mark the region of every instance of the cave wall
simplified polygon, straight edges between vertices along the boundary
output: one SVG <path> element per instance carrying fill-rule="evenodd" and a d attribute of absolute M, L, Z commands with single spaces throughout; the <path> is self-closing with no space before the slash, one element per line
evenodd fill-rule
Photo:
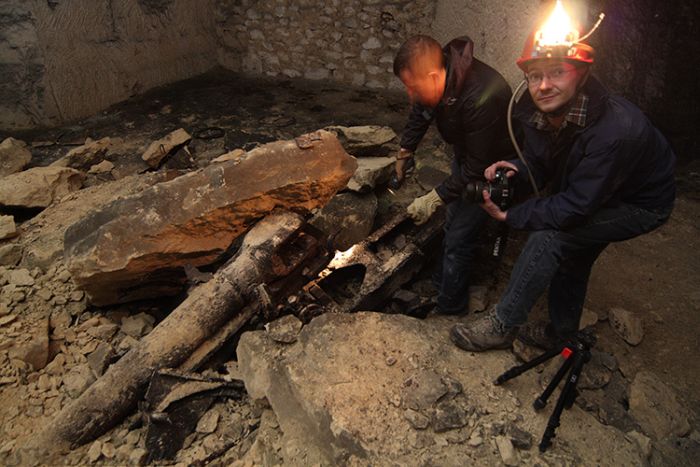
<path fill-rule="evenodd" d="M 496 68 L 515 86 L 522 76 L 514 63 L 529 32 L 553 4 L 553 0 L 411 0 L 270 0 L 4 0 L 0 2 L 0 129 L 8 130 L 64 123 L 97 113 L 108 106 L 153 87 L 197 75 L 219 65 L 234 71 L 287 78 L 329 79 L 371 88 L 400 89 L 400 83 L 392 74 L 393 56 L 403 40 L 416 33 L 429 33 L 443 43 L 465 33 L 475 40 L 475 55 Z M 638 103 L 673 140 L 678 152 L 696 157 L 698 146 L 694 124 L 700 116 L 700 103 L 694 80 L 700 67 L 699 36 L 693 31 L 700 18 L 700 9 L 690 0 L 678 2 L 603 0 L 567 0 L 564 5 L 582 20 L 584 31 L 594 23 L 600 10 L 608 16 L 590 41 L 599 51 L 594 71 L 610 89 Z"/>
<path fill-rule="evenodd" d="M 15 129 L 67 122 L 96 113 L 110 105 L 153 87 L 200 74 L 217 65 L 217 59 L 211 0 L 43 0 L 4 0 L 0 6 L 0 121 L 0 128 Z"/>

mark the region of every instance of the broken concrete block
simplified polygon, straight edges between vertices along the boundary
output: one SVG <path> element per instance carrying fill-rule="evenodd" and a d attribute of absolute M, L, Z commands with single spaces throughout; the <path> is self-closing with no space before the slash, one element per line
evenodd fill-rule
<path fill-rule="evenodd" d="M 96 141 L 94 141 L 88 138 L 84 145 L 74 148 L 61 158 L 52 163 L 51 166 L 58 167 L 69 167 L 83 171 L 87 170 L 92 166 L 101 162 L 113 146 L 122 142 L 119 140 L 106 137 Z"/>
<path fill-rule="evenodd" d="M 691 429 L 687 416 L 687 412 L 678 401 L 674 391 L 651 372 L 639 371 L 630 386 L 629 403 L 629 411 L 631 416 L 639 424 L 646 434 L 657 440 L 673 435 L 678 436 L 683 436 L 689 433 Z"/>
<path fill-rule="evenodd" d="M 363 240 L 372 232 L 378 205 L 377 197 L 373 194 L 361 195 L 354 193 L 340 193 L 331 199 L 329 203 L 325 206 L 309 221 L 312 225 L 328 235 L 332 240 L 334 249 L 344 251 Z"/>
<path fill-rule="evenodd" d="M 9 283 L 17 286 L 28 287 L 34 285 L 35 281 L 31 274 L 29 270 L 25 269 L 16 269 L 9 272 L 8 279 Z"/>
<path fill-rule="evenodd" d="M 145 313 L 140 313 L 136 315 L 124 317 L 121 322 L 121 331 L 127 335 L 135 338 L 139 338 L 151 331 L 153 327 L 155 320 L 152 316 Z"/>
<path fill-rule="evenodd" d="M 15 226 L 14 217 L 9 215 L 0 215 L 0 240 L 11 238 L 17 235 L 16 224 Z"/>
<path fill-rule="evenodd" d="M 629 344 L 635 346 L 642 342 L 644 332 L 642 322 L 640 318 L 632 313 L 622 308 L 611 308 L 609 315 L 609 321 L 615 332 Z"/>
<path fill-rule="evenodd" d="M 49 317 L 40 320 L 31 331 L 32 338 L 26 343 L 14 347 L 9 350 L 10 356 L 31 365 L 34 371 L 42 369 L 47 365 L 49 357 Z"/>
<path fill-rule="evenodd" d="M 357 169 L 352 178 L 347 185 L 347 189 L 360 193 L 366 193 L 374 190 L 377 186 L 388 182 L 394 169 L 394 165 L 395 159 L 391 157 L 379 157 L 367 158 L 357 158 Z"/>
<path fill-rule="evenodd" d="M 93 165 L 89 168 L 88 173 L 93 174 L 102 174 L 111 172 L 113 168 L 114 170 L 114 165 L 111 161 L 104 160 L 97 164 Z"/>
<path fill-rule="evenodd" d="M 19 172 L 24 169 L 31 160 L 32 156 L 31 153 L 24 142 L 10 137 L 8 137 L 0 143 L 0 178 Z"/>
<path fill-rule="evenodd" d="M 8 243 L 10 244 L 0 245 L 0 266 L 16 266 L 20 261 L 22 257 L 23 250 L 20 244 L 14 243 Z"/>
<path fill-rule="evenodd" d="M 436 433 L 441 433 L 450 430 L 460 428 L 467 425 L 469 419 L 469 415 L 465 409 L 453 401 L 445 401 L 438 404 L 434 411 L 432 419 L 433 428 Z"/>
<path fill-rule="evenodd" d="M 219 421 L 220 415 L 219 411 L 216 407 L 211 409 L 202 416 L 197 423 L 195 431 L 202 434 L 209 434 L 215 432 Z"/>
<path fill-rule="evenodd" d="M 503 462 L 506 466 L 515 466 L 519 464 L 518 458 L 511 440 L 507 437 L 503 436 L 496 436 L 496 443 Z"/>
<path fill-rule="evenodd" d="M 87 361 L 90 368 L 96 377 L 100 377 L 105 371 L 111 362 L 114 356 L 114 350 L 111 345 L 110 345 L 105 342 L 100 342 L 97 346 L 97 348 L 87 356 Z"/>
<path fill-rule="evenodd" d="M 78 398 L 95 380 L 95 377 L 87 364 L 82 364 L 73 367 L 67 374 L 63 376 L 63 383 L 69 396 L 74 399 Z"/>
<path fill-rule="evenodd" d="M 191 140 L 191 136 L 183 129 L 181 128 L 170 133 L 164 137 L 156 141 L 152 142 L 145 152 L 143 153 L 142 158 L 151 168 L 155 168 L 159 166 L 163 159 L 169 155 L 174 149 L 187 143 Z"/>
<path fill-rule="evenodd" d="M 80 189 L 85 178 L 84 174 L 74 169 L 58 167 L 35 167 L 0 179 L 0 205 L 19 208 L 45 208 L 70 193 Z"/>
<path fill-rule="evenodd" d="M 212 263 L 231 246 L 232 242 L 255 222 L 277 208 L 308 212 L 323 205 L 345 185 L 357 166 L 355 160 L 345 152 L 331 133 L 320 131 L 293 140 L 270 143 L 248 152 L 243 160 L 219 163 L 152 187 L 136 195 L 118 200 L 90 214 L 66 230 L 65 241 L 65 260 L 76 284 L 85 291 L 93 304 L 103 305 L 179 293 L 185 278 L 183 267 L 187 264 L 197 267 Z"/>
<path fill-rule="evenodd" d="M 351 127 L 339 126 L 335 126 L 327 127 L 326 129 L 336 134 L 341 144 L 348 153 L 356 157 L 365 156 L 386 156 L 393 152 L 397 152 L 399 148 L 397 135 L 391 128 L 382 126 L 372 125 L 366 126 L 355 126 Z"/>

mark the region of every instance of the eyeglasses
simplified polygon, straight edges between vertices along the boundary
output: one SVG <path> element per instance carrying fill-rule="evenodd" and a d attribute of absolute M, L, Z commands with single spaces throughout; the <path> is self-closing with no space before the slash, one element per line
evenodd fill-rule
<path fill-rule="evenodd" d="M 576 68 L 555 68 L 546 72 L 539 71 L 535 71 L 525 74 L 525 78 L 529 86 L 539 86 L 542 82 L 545 77 L 551 82 L 558 82 L 562 80 L 565 76 L 567 74 L 576 70 Z"/>

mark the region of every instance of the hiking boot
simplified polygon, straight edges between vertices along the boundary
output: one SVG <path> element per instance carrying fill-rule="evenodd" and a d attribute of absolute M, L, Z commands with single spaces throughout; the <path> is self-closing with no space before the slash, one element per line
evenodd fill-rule
<path fill-rule="evenodd" d="M 456 325 L 451 329 L 450 338 L 457 346 L 464 350 L 471 351 L 482 351 L 492 349 L 505 349 L 510 347 L 516 336 L 518 329 L 517 327 L 507 328 L 499 321 L 496 315 L 495 309 L 494 309 L 465 324 L 460 324 Z"/>
<path fill-rule="evenodd" d="M 517 339 L 528 345 L 537 347 L 546 350 L 552 349 L 566 339 L 566 337 L 561 337 L 555 332 L 551 323 L 541 320 L 529 322 L 522 326 L 520 328 Z"/>

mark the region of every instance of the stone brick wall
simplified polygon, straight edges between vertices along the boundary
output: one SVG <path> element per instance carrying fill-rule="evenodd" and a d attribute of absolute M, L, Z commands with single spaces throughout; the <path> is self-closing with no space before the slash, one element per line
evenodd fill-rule
<path fill-rule="evenodd" d="M 220 43 L 219 60 L 222 65 L 232 70 L 290 78 L 331 79 L 372 88 L 395 88 L 400 84 L 393 75 L 392 66 L 395 52 L 406 37 L 420 33 L 429 33 L 436 3 L 428 0 L 409 1 L 401 0 L 334 0 L 323 2 L 312 0 L 277 0 L 266 2 L 251 0 L 226 1 L 219 0 L 216 7 L 217 33 Z"/>

